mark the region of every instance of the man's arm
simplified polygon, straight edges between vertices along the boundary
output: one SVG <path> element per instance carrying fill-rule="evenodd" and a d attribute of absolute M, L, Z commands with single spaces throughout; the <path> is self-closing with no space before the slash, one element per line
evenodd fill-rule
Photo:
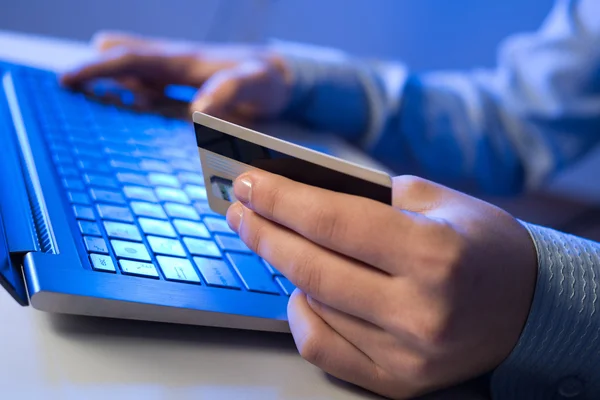
<path fill-rule="evenodd" d="M 313 55 L 284 46 L 277 47 L 285 53 L 297 80 L 292 103 L 287 112 L 290 117 L 318 128 L 336 130 L 399 173 L 414 173 L 465 190 L 475 190 L 493 194 L 517 192 L 526 188 L 539 187 L 554 172 L 580 157 L 600 139 L 597 128 L 600 123 L 600 6 L 596 0 L 557 0 L 555 7 L 541 28 L 536 33 L 509 38 L 500 49 L 498 67 L 492 71 L 447 72 L 412 74 L 401 64 L 357 60 L 339 52 Z"/>

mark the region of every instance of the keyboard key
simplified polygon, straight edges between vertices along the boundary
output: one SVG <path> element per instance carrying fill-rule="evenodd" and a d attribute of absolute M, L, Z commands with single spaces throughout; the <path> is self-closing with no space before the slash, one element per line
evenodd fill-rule
<path fill-rule="evenodd" d="M 267 269 L 272 275 L 283 276 L 279 271 L 268 262 L 266 260 L 262 259 L 263 264 L 264 264 Z"/>
<path fill-rule="evenodd" d="M 249 291 L 273 294 L 280 294 L 271 277 L 264 268 L 257 256 L 233 253 L 228 253 L 227 257 L 246 287 Z"/>
<path fill-rule="evenodd" d="M 63 177 L 78 178 L 79 176 L 79 172 L 75 167 L 69 166 L 59 166 L 57 169 L 59 174 Z"/>
<path fill-rule="evenodd" d="M 186 237 L 183 240 L 188 250 L 192 255 L 196 255 L 208 257 L 212 257 L 221 258 L 221 253 L 217 245 L 213 241 L 209 240 L 205 240 Z"/>
<path fill-rule="evenodd" d="M 81 191 L 85 190 L 85 186 L 83 182 L 79 179 L 71 178 L 64 178 L 63 181 L 63 185 L 66 189 L 71 190 Z"/>
<path fill-rule="evenodd" d="M 185 149 L 181 148 L 169 147 L 164 147 L 160 149 L 160 154 L 168 158 L 186 158 L 189 156 L 189 152 Z"/>
<path fill-rule="evenodd" d="M 195 201 L 194 206 L 198 212 L 200 214 L 204 216 L 205 215 L 220 216 L 220 215 L 214 212 L 210 207 L 208 203 L 202 202 L 196 202 Z"/>
<path fill-rule="evenodd" d="M 160 254 L 169 255 L 173 256 L 186 257 L 186 254 L 180 242 L 181 241 L 152 236 L 148 236 L 147 239 L 152 249 L 155 254 Z"/>
<path fill-rule="evenodd" d="M 161 205 L 141 202 L 132 202 L 131 205 L 134 213 L 138 216 L 142 216 L 154 218 L 159 219 L 168 219 Z"/>
<path fill-rule="evenodd" d="M 53 157 L 54 162 L 59 165 L 73 165 L 75 161 L 74 158 L 68 155 L 56 154 L 54 154 Z"/>
<path fill-rule="evenodd" d="M 134 150 L 135 152 L 135 147 L 129 145 L 125 145 L 121 144 L 113 144 L 105 145 L 104 147 L 104 151 L 106 154 L 113 155 L 119 155 L 128 156 L 133 155 Z"/>
<path fill-rule="evenodd" d="M 213 233 L 217 233 L 236 234 L 229 226 L 225 219 L 221 218 L 205 217 L 203 221 L 209 230 L 209 231 Z"/>
<path fill-rule="evenodd" d="M 287 278 L 283 277 L 276 277 L 275 279 L 281 288 L 287 296 L 290 296 L 295 289 L 295 287 Z"/>
<path fill-rule="evenodd" d="M 103 131 L 99 138 L 104 148 L 112 146 L 120 146 L 124 144 L 127 140 L 127 136 L 133 135 L 135 133 L 128 131 L 121 131 L 117 130 L 115 131 Z M 122 128 L 126 130 L 127 129 L 123 124 Z M 111 151 L 107 151 L 110 153 Z"/>
<path fill-rule="evenodd" d="M 148 181 L 145 176 L 140 174 L 127 172 L 121 172 L 117 173 L 117 180 L 123 184 L 133 184 L 137 185 L 146 186 L 148 185 Z"/>
<path fill-rule="evenodd" d="M 47 140 L 50 143 L 57 144 L 63 144 L 61 145 L 66 146 L 68 145 L 66 140 L 65 139 L 65 134 L 63 130 L 45 129 L 45 136 Z"/>
<path fill-rule="evenodd" d="M 116 272 L 116 269 L 111 257 L 110 256 L 95 254 L 91 254 L 90 257 L 92 264 L 92 269 L 99 271 L 103 271 Z"/>
<path fill-rule="evenodd" d="M 71 203 L 83 204 L 87 205 L 91 203 L 89 198 L 87 194 L 83 192 L 68 192 L 68 196 L 70 200 Z"/>
<path fill-rule="evenodd" d="M 90 136 L 90 134 L 89 130 L 86 130 L 85 135 L 87 136 L 83 137 L 80 133 L 73 134 L 69 134 L 68 138 L 70 142 L 71 142 L 76 145 L 82 145 L 95 146 L 98 144 L 97 139 L 95 136 Z"/>
<path fill-rule="evenodd" d="M 179 218 L 199 221 L 201 219 L 195 209 L 190 206 L 186 205 L 171 203 L 165 203 L 164 207 L 168 215 L 173 218 Z"/>
<path fill-rule="evenodd" d="M 127 258 L 145 261 L 151 261 L 150 256 L 146 248 L 143 244 L 117 240 L 111 240 L 111 243 L 117 257 L 123 258 Z"/>
<path fill-rule="evenodd" d="M 201 165 L 199 161 L 197 163 L 192 161 L 189 159 L 175 159 L 171 161 L 171 165 L 176 169 L 178 170 L 182 170 L 192 172 L 200 172 L 201 170 Z"/>
<path fill-rule="evenodd" d="M 104 156 L 104 154 L 99 147 L 93 146 L 82 145 L 78 144 L 79 145 L 73 146 L 73 150 L 76 155 L 81 159 L 90 159 L 88 158 L 97 159 L 102 159 Z"/>
<path fill-rule="evenodd" d="M 188 183 L 189 184 L 194 184 L 203 186 L 204 184 L 204 179 L 202 175 L 196 173 L 188 172 L 180 172 L 177 176 L 180 182 L 184 184 Z"/>
<path fill-rule="evenodd" d="M 152 185 L 157 186 L 165 186 L 179 188 L 180 185 L 179 182 L 175 176 L 161 173 L 150 173 L 148 176 L 148 180 Z"/>
<path fill-rule="evenodd" d="M 98 204 L 97 207 L 99 213 L 102 219 L 113 220 L 127 222 L 133 222 L 133 217 L 131 213 L 128 208 L 119 206 L 114 206 L 102 204 Z"/>
<path fill-rule="evenodd" d="M 172 167 L 165 162 L 156 160 L 148 159 L 142 159 L 139 164 L 141 168 L 146 171 L 153 172 L 160 172 L 168 174 L 172 173 Z"/>
<path fill-rule="evenodd" d="M 82 221 L 78 221 L 79 228 L 82 234 L 85 235 L 102 236 L 100 229 L 96 222 Z"/>
<path fill-rule="evenodd" d="M 132 161 L 126 161 L 115 159 L 114 158 L 110 160 L 109 164 L 114 168 L 122 169 L 126 169 L 134 171 L 138 171 L 140 168 L 138 164 L 136 162 Z"/>
<path fill-rule="evenodd" d="M 239 237 L 219 235 L 215 235 L 215 240 L 218 245 L 222 251 L 230 251 L 246 253 L 253 253 Z"/>
<path fill-rule="evenodd" d="M 104 226 L 108 236 L 111 238 L 115 238 L 136 241 L 141 241 L 142 239 L 138 229 L 135 225 L 115 222 L 105 221 Z"/>
<path fill-rule="evenodd" d="M 78 160 L 78 167 L 86 172 L 95 173 L 110 173 L 110 168 L 106 165 L 104 160 L 90 159 L 83 160 Z"/>
<path fill-rule="evenodd" d="M 78 205 L 74 205 L 73 208 L 76 218 L 80 219 L 95 220 L 96 218 L 94 214 L 93 209 L 90 207 L 82 206 Z"/>
<path fill-rule="evenodd" d="M 194 261 L 203 278 L 209 286 L 222 287 L 236 289 L 240 289 L 240 285 L 227 264 L 221 260 L 197 257 L 194 257 Z"/>
<path fill-rule="evenodd" d="M 175 219 L 173 223 L 180 235 L 185 236 L 189 236 L 203 238 L 210 238 L 210 234 L 204 224 L 197 222 Z"/>
<path fill-rule="evenodd" d="M 113 189 L 119 188 L 119 185 L 115 179 L 109 176 L 105 176 L 92 174 L 85 174 L 84 179 L 88 185 L 102 187 L 111 188 L 115 188 Z"/>
<path fill-rule="evenodd" d="M 166 221 L 161 221 L 153 219 L 144 218 L 140 218 L 138 221 L 140 225 L 143 232 L 147 235 L 153 235 L 170 237 L 174 238 L 178 237 L 170 222 Z"/>
<path fill-rule="evenodd" d="M 158 152 L 158 149 L 147 147 L 144 148 L 140 146 L 137 147 L 141 147 L 133 151 L 132 155 L 135 157 L 142 158 L 152 158 L 162 160 L 165 158 Z"/>
<path fill-rule="evenodd" d="M 161 256 L 157 256 L 157 260 L 162 271 L 166 279 L 169 280 L 187 282 L 193 282 L 200 283 L 200 280 L 190 261 L 186 259 L 176 258 Z"/>
<path fill-rule="evenodd" d="M 190 201 L 187 195 L 182 191 L 178 189 L 168 188 L 164 187 L 160 187 L 155 189 L 157 197 L 161 201 L 170 201 L 189 205 Z"/>
<path fill-rule="evenodd" d="M 131 275 L 150 277 L 158 278 L 159 276 L 157 271 L 153 264 L 139 262 L 135 261 L 127 260 L 119 260 L 119 263 L 124 274 Z"/>
<path fill-rule="evenodd" d="M 107 254 L 108 252 L 108 248 L 107 244 L 103 238 L 84 236 L 84 240 L 86 247 L 86 249 L 90 252 L 104 253 Z"/>
<path fill-rule="evenodd" d="M 99 202 L 113 203 L 118 204 L 126 204 L 125 200 L 121 193 L 113 191 L 98 189 L 90 189 L 90 193 L 93 199 Z"/>
<path fill-rule="evenodd" d="M 134 186 L 125 186 L 123 190 L 127 198 L 130 199 L 142 200 L 150 202 L 157 202 L 158 200 L 155 195 L 152 189 L 144 187 Z"/>
<path fill-rule="evenodd" d="M 70 154 L 70 151 L 68 147 L 68 144 L 63 142 L 59 143 L 57 142 L 56 143 L 52 143 L 49 147 L 52 153 L 57 154 Z"/>
<path fill-rule="evenodd" d="M 188 185 L 184 187 L 184 190 L 187 194 L 192 200 L 198 200 L 205 201 L 207 200 L 207 196 L 205 188 L 201 186 L 192 185 Z"/>

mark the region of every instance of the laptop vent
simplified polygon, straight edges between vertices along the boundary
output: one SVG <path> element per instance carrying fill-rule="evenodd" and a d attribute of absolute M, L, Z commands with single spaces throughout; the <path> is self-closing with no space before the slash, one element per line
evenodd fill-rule
<path fill-rule="evenodd" d="M 40 248 L 41 251 L 45 253 L 52 253 L 54 252 L 52 240 L 45 220 L 44 213 L 39 201 L 35 195 L 35 191 L 33 185 L 30 175 L 25 168 L 25 173 L 23 174 L 25 178 L 30 207 L 32 212 L 32 217 Z"/>

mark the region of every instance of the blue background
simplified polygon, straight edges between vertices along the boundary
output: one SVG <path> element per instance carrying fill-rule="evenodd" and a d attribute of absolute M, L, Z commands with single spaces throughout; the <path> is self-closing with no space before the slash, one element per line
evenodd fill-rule
<path fill-rule="evenodd" d="M 0 29 L 47 34 L 54 36 L 86 40 L 97 30 L 105 28 L 134 31 L 145 34 L 199 40 L 228 41 L 259 41 L 268 37 L 274 37 L 334 46 L 362 55 L 398 58 L 406 61 L 415 69 L 465 68 L 494 65 L 496 48 L 501 39 L 511 33 L 536 29 L 552 6 L 552 0 L 277 0 L 12 0 L 0 0 Z"/>

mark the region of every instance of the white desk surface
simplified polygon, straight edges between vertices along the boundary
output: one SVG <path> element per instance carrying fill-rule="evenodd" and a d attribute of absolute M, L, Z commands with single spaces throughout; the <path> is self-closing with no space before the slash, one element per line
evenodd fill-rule
<path fill-rule="evenodd" d="M 224 330 L 220 329 L 101 319 L 85 317 L 51 315 L 18 306 L 4 291 L 0 289 L 0 399 L 112 399 L 175 399 L 261 399 L 353 399 L 378 398 L 332 379 L 298 357 L 291 335 Z M 29 64 L 34 66 L 62 70 L 87 58 L 92 53 L 83 44 L 0 31 L 0 59 Z M 434 398 L 472 399 L 479 398 L 462 389 L 460 394 L 447 392 Z"/>

